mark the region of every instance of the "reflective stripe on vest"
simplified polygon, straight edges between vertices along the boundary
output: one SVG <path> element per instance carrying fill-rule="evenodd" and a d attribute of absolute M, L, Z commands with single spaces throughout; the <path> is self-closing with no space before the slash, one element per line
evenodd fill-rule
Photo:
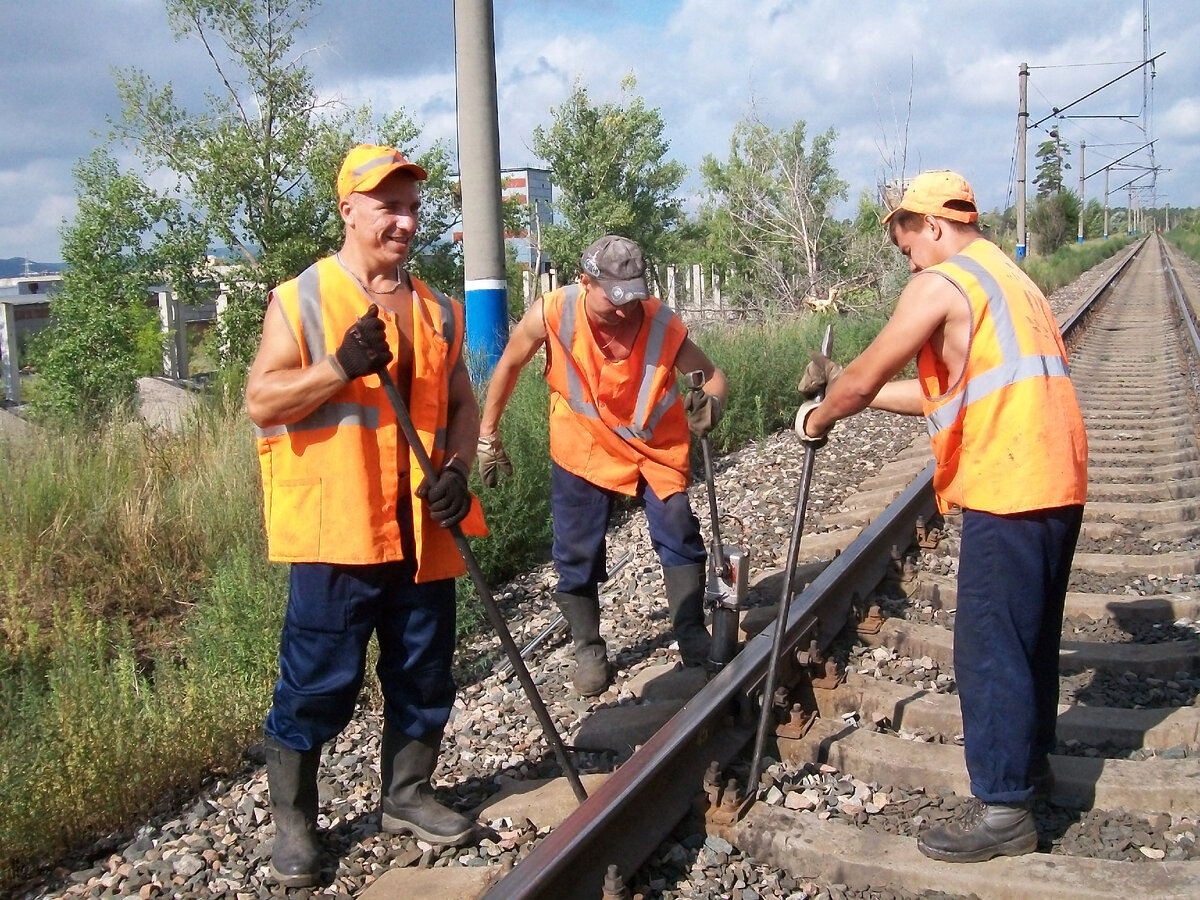
<path fill-rule="evenodd" d="M 651 409 L 653 381 L 663 349 L 668 324 L 674 314 L 664 303 L 653 317 L 647 339 L 643 376 L 639 385 L 634 422 L 644 422 L 642 428 L 634 424 L 609 429 L 624 439 L 634 438 L 649 442 L 653 438 L 656 426 L 678 397 L 678 387 L 674 383 Z M 558 330 L 558 341 L 569 351 L 573 346 L 577 324 L 576 310 L 581 288 L 577 282 L 564 288 L 563 311 Z M 579 373 L 574 364 L 565 366 L 569 392 L 567 399 L 569 406 L 577 414 L 600 422 L 600 415 L 594 404 L 585 397 Z"/>
<path fill-rule="evenodd" d="M 301 433 L 349 425 L 373 429 L 379 428 L 379 412 L 376 407 L 344 402 L 323 404 L 306 417 L 293 423 L 261 429 L 255 426 L 254 433 L 259 438 L 273 437 L 286 433 Z M 326 354 L 326 343 L 320 299 L 320 277 L 316 266 L 311 266 L 297 277 L 299 308 L 308 363 L 321 358 Z M 451 302 L 445 294 L 432 286 L 425 285 L 439 306 L 441 319 L 447 345 L 454 347 L 456 323 Z M 434 449 L 444 450 L 447 442 L 447 429 L 438 427 L 434 434 Z"/>
<path fill-rule="evenodd" d="M 991 394 L 1025 379 L 1052 376 L 1069 376 L 1069 368 L 1065 359 L 1057 355 L 1022 355 L 1009 308 L 1001 288 L 992 275 L 975 260 L 962 256 L 956 256 L 951 261 L 977 279 L 987 298 L 987 308 L 993 322 L 997 343 L 1002 355 L 1002 363 L 967 381 L 963 389 L 927 415 L 927 427 L 931 437 L 953 424 L 966 406 Z"/>

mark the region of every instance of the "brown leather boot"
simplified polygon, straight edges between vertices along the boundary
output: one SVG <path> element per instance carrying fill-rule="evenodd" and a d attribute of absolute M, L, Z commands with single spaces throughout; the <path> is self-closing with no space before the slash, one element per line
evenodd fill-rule
<path fill-rule="evenodd" d="M 1028 804 L 989 804 L 972 798 L 962 819 L 929 830 L 918 837 L 918 848 L 925 855 L 934 859 L 952 862 L 980 862 L 999 856 L 1016 856 L 1031 852 L 1037 848 L 1038 835 Z"/>

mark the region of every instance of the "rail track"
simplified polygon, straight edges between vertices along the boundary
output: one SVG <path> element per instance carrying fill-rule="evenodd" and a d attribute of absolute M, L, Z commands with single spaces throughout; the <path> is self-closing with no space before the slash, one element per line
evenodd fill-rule
<path fill-rule="evenodd" d="M 478 847 L 440 851 L 378 830 L 378 779 L 367 768 L 376 756 L 380 713 L 365 707 L 323 757 L 321 783 L 325 878 L 313 894 L 379 900 L 399 898 L 739 898 L 978 896 L 1200 896 L 1200 723 L 1196 623 L 1200 618 L 1200 456 L 1196 434 L 1196 331 L 1173 294 L 1200 310 L 1194 264 L 1172 267 L 1156 239 L 1121 256 L 1119 273 L 1082 302 L 1055 309 L 1071 347 L 1073 375 L 1090 433 L 1090 486 L 1064 627 L 1055 795 L 1035 807 L 1041 841 L 1037 854 L 970 865 L 938 864 L 919 855 L 913 835 L 928 822 L 950 815 L 967 792 L 951 657 L 958 522 L 933 516 L 927 437 L 919 421 L 869 412 L 842 426 L 818 457 L 778 684 L 772 733 L 758 786 L 745 785 L 796 491 L 798 441 L 782 434 L 717 463 L 724 540 L 750 551 L 751 609 L 742 615 L 746 643 L 733 661 L 707 683 L 692 670 L 675 670 L 662 611 L 657 564 L 637 516 L 610 535 L 610 554 L 629 560 L 600 594 L 618 682 L 606 695 L 584 702 L 569 689 L 570 648 L 561 632 L 544 636 L 530 654 L 530 669 L 582 773 L 590 797 L 576 803 L 517 685 L 497 672 L 466 677 L 444 747 L 436 785 L 443 800 L 475 814 L 494 830 Z M 263 768 L 252 763 L 129 836 L 112 836 L 20 894 L 23 898 L 137 896 L 254 898 L 284 895 L 268 876 L 271 829 Z M 500 592 L 515 637 L 530 644 L 554 617 L 549 569 L 524 576 Z M 497 657 L 493 641 L 485 635 L 462 653 L 470 666 Z"/>
<path fill-rule="evenodd" d="M 805 537 L 800 549 L 808 585 L 794 598 L 785 634 L 772 749 L 777 760 L 753 791 L 742 782 L 770 644 L 770 629 L 749 638 L 741 652 L 521 861 L 482 895 L 487 898 L 620 897 L 680 820 L 702 811 L 709 858 L 734 848 L 800 882 L 980 896 L 1105 896 L 1136 892 L 1153 896 L 1200 896 L 1196 814 L 1200 811 L 1200 712 L 1194 704 L 1200 595 L 1190 590 L 1200 569 L 1200 508 L 1195 396 L 1197 340 L 1182 287 L 1165 245 L 1152 237 L 1063 326 L 1090 438 L 1090 488 L 1064 625 L 1062 697 L 1054 795 L 1036 809 L 1043 843 L 1035 855 L 966 866 L 936 863 L 919 855 L 912 837 L 924 823 L 946 817 L 969 792 L 959 739 L 961 725 L 951 663 L 956 523 L 935 518 L 927 450 L 920 441 L 862 485 L 853 507 L 821 518 L 822 533 Z M 780 572 L 759 578 L 754 592 L 762 604 L 778 599 Z M 1141 686 L 1141 695 L 1109 687 Z M 889 669 L 896 657 L 916 662 Z"/>

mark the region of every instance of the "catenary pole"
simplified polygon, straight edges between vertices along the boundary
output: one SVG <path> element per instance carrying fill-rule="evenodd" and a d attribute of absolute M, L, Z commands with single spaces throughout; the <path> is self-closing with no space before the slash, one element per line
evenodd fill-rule
<path fill-rule="evenodd" d="M 1028 63 L 1021 63 L 1019 70 L 1019 102 L 1017 156 L 1017 186 L 1016 258 L 1019 262 L 1026 256 L 1026 164 L 1028 119 L 1027 98 L 1027 87 L 1029 72 Z"/>
<path fill-rule="evenodd" d="M 466 322 L 466 342 L 472 374 L 483 378 L 490 374 L 508 339 L 508 309 L 501 193 L 493 8 L 492 0 L 455 0 L 454 8 L 460 184 L 462 200 Z"/>
<path fill-rule="evenodd" d="M 1086 146 L 1086 141 L 1081 141 L 1080 143 L 1078 168 L 1079 172 L 1079 187 L 1078 192 L 1079 210 L 1077 243 L 1083 244 L 1085 237 L 1085 229 L 1084 225 L 1085 211 L 1084 189 L 1085 189 L 1084 163 Z"/>

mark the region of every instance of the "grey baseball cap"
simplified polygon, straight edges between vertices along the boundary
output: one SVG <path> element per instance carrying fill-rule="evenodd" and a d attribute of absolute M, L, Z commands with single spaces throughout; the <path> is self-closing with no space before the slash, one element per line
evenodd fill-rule
<path fill-rule="evenodd" d="M 618 235 L 606 235 L 591 244 L 580 257 L 583 271 L 598 282 L 614 305 L 622 306 L 635 300 L 648 299 L 649 293 L 645 277 L 646 265 L 638 245 L 629 239 Z"/>

